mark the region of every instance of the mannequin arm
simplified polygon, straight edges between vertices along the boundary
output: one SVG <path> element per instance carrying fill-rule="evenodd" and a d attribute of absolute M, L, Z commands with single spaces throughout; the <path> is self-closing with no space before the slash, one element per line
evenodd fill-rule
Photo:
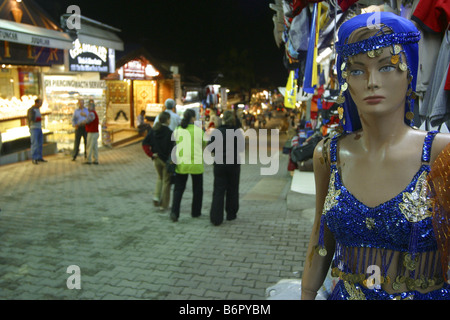
<path fill-rule="evenodd" d="M 313 158 L 316 193 L 316 208 L 315 219 L 312 230 L 305 263 L 302 280 L 302 300 L 313 300 L 325 279 L 334 253 L 335 245 L 333 236 L 326 226 L 324 229 L 324 243 L 328 252 L 325 257 L 320 256 L 315 250 L 315 246 L 318 244 L 320 224 L 324 202 L 328 191 L 328 187 L 330 172 L 330 165 L 328 161 L 324 160 L 329 151 L 325 149 L 323 139 L 316 147 Z M 329 159 L 328 155 L 325 159 Z"/>

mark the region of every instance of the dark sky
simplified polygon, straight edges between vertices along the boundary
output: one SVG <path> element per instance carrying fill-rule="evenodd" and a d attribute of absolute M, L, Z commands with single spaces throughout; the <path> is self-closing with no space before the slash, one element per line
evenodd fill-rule
<path fill-rule="evenodd" d="M 219 55 L 233 48 L 239 51 L 247 50 L 252 63 L 255 76 L 256 84 L 263 86 L 270 84 L 277 86 L 284 86 L 287 79 L 287 72 L 282 63 L 283 50 L 277 47 L 273 35 L 273 25 L 272 18 L 275 12 L 268 7 L 271 0 L 142 0 L 114 1 L 92 0 L 88 1 L 60 0 L 34 0 L 42 7 L 55 19 L 65 12 L 69 5 L 74 4 L 80 7 L 82 15 L 123 30 L 119 34 L 125 44 L 138 43 L 145 44 L 150 53 L 157 57 L 172 61 L 185 63 L 188 70 L 195 70 L 199 76 L 220 71 L 217 63 Z"/>

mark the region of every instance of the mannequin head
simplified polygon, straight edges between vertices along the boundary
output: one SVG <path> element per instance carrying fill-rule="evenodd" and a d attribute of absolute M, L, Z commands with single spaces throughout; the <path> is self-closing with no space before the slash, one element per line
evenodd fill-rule
<path fill-rule="evenodd" d="M 339 41 L 336 45 L 338 78 L 341 90 L 338 102 L 343 108 L 341 123 L 345 132 L 352 132 L 361 129 L 360 113 L 371 112 L 392 112 L 392 108 L 403 108 L 405 124 L 411 125 L 411 113 L 414 107 L 413 91 L 415 91 L 418 60 L 418 42 L 420 38 L 420 34 L 412 22 L 389 12 L 378 12 L 358 15 L 343 24 L 339 30 Z M 377 25 L 368 25 L 374 15 L 379 20 Z"/>

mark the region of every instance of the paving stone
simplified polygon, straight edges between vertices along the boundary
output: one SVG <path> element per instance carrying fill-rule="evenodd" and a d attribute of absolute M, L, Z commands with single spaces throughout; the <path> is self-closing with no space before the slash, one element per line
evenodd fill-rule
<path fill-rule="evenodd" d="M 205 166 L 202 217 L 195 219 L 190 217 L 192 186 L 189 180 L 183 198 L 180 220 L 173 224 L 167 213 L 161 214 L 153 207 L 152 197 L 156 173 L 151 161 L 142 151 L 140 143 L 125 147 L 112 149 L 100 149 L 100 166 L 86 168 L 79 162 L 72 162 L 69 156 L 57 155 L 46 157 L 50 162 L 35 166 L 27 162 L 0 166 L 1 213 L 0 221 L 0 299 L 98 299 L 103 300 L 148 299 L 156 300 L 169 299 L 234 299 L 241 300 L 264 299 L 264 290 L 284 278 L 301 277 L 314 214 L 314 197 L 292 193 L 289 189 L 291 177 L 287 171 L 287 156 L 281 153 L 279 171 L 274 177 L 262 176 L 260 172 L 261 164 L 241 164 L 240 193 L 240 208 L 236 221 L 226 221 L 220 226 L 212 226 L 209 221 L 213 179 L 212 166 Z M 270 179 L 285 187 L 277 191 L 280 195 L 269 199 L 249 200 L 244 199 L 259 183 Z M 66 282 L 71 275 L 66 272 L 68 265 L 80 266 L 81 290 L 68 290 Z"/>

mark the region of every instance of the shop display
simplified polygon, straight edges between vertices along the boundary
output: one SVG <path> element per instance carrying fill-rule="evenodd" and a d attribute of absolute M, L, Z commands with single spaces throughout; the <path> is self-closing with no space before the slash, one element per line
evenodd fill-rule
<path fill-rule="evenodd" d="M 31 95 L 26 95 L 28 96 L 23 96 L 19 99 L 15 97 L 8 99 L 0 99 L 0 121 L 11 120 L 22 118 L 26 118 L 27 110 L 34 104 L 34 100 L 37 99 L 37 96 Z M 50 112 L 48 106 L 45 102 L 41 108 L 42 114 L 46 114 Z"/>
<path fill-rule="evenodd" d="M 93 99 L 96 107 L 96 110 L 100 119 L 104 118 L 106 109 L 103 95 L 100 92 L 96 95 L 92 95 L 86 96 L 82 95 L 78 92 L 60 91 L 53 91 L 52 93 L 47 95 L 48 102 L 48 106 L 51 111 L 48 117 L 46 128 L 50 130 L 52 133 L 48 139 L 57 143 L 59 149 L 70 149 L 73 147 L 74 135 L 75 130 L 72 124 L 72 117 L 74 112 L 77 107 L 77 102 L 79 98 L 84 98 L 86 106 L 89 99 Z"/>

